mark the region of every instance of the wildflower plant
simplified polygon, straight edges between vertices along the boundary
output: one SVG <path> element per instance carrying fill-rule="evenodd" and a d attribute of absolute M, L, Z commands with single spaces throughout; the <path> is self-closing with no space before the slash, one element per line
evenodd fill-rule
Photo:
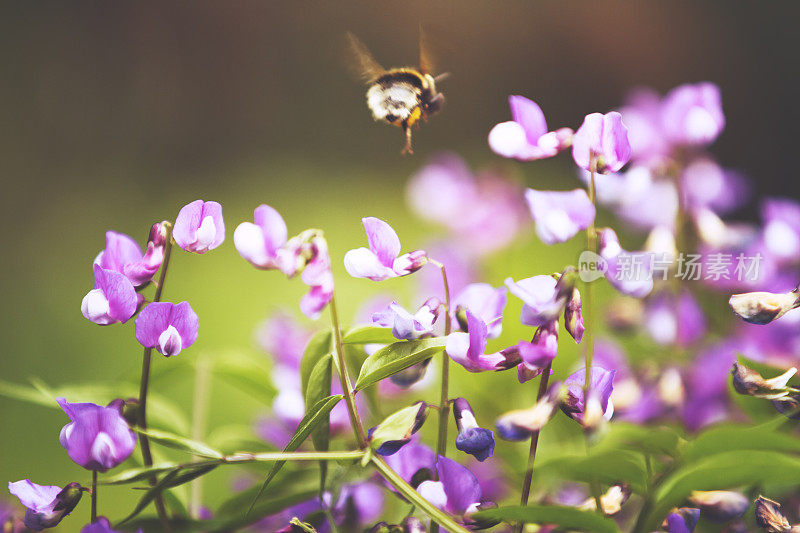
<path fill-rule="evenodd" d="M 538 104 L 523 96 L 509 96 L 512 120 L 498 123 L 488 134 L 488 148 L 524 172 L 542 158 L 571 158 L 575 168 L 554 191 L 533 180 L 525 188 L 496 170 L 475 174 L 454 154 L 439 155 L 413 175 L 407 190 L 411 210 L 442 229 L 437 239 L 419 243 L 398 234 L 380 212 L 362 219 L 367 245 L 340 254 L 320 228 L 289 228 L 278 210 L 266 203 L 254 207 L 252 221 L 239 221 L 232 236 L 242 267 L 263 271 L 258 275 L 297 278 L 309 289 L 296 305 L 313 327 L 284 311 L 269 318 L 256 332 L 257 345 L 272 357 L 269 362 L 231 354 L 213 358 L 196 350 L 207 321 L 186 301 L 168 300 L 167 276 L 174 253 L 187 252 L 186 267 L 227 244 L 222 205 L 197 199 L 181 208 L 173 220 L 154 223 L 143 246 L 127 235 L 107 230 L 104 249 L 86 267 L 91 286 L 79 306 L 84 317 L 94 324 L 127 329 L 143 354 L 138 397 L 87 392 L 89 403 L 45 388 L 2 383 L 0 394 L 61 408 L 67 418 L 52 434 L 78 468 L 72 480 L 9 481 L 9 489 L 26 511 L 0 509 L 3 531 L 42 530 L 71 519 L 87 492 L 91 518 L 81 531 L 451 531 L 590 531 L 595 532 L 796 531 L 800 444 L 795 425 L 800 416 L 800 389 L 795 368 L 799 338 L 800 203 L 785 198 L 764 201 L 761 226 L 729 219 L 748 198 L 746 178 L 717 164 L 707 149 L 726 128 L 719 87 L 707 82 L 679 86 L 665 96 L 639 89 L 617 111 L 587 114 L 581 124 L 550 130 Z M 212 375 L 230 379 L 270 409 L 245 439 L 226 428 L 206 433 L 203 411 L 214 400 L 207 384 Z M 154 401 L 151 367 L 172 365 L 190 359 L 195 370 L 194 427 L 176 427 L 173 408 Z M 523 267 L 489 259 L 510 246 L 521 246 L 531 229 L 548 250 L 569 249 L 569 261 L 548 272 L 527 254 Z M 229 472 L 240 491 L 210 510 L 201 482 L 210 472 Z M 100 510 L 106 485 L 129 486 L 130 509 L 123 517 Z M 359 291 L 341 293 L 343 287 L 381 288 L 386 285 L 410 289 L 367 304 Z M 351 322 L 336 305 L 341 299 L 364 304 L 362 316 Z M 709 310 L 727 302 L 726 321 L 712 320 Z M 348 285 L 333 278 L 339 265 L 353 278 Z"/>

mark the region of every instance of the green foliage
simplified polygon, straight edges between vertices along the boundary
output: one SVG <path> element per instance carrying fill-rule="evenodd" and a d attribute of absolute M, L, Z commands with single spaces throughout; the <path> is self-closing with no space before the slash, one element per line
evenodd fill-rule
<path fill-rule="evenodd" d="M 392 343 L 369 356 L 363 363 L 354 390 L 361 390 L 413 365 L 423 361 L 444 350 L 445 342 L 445 337 L 436 337 L 410 341 L 401 341 Z"/>
<path fill-rule="evenodd" d="M 226 352 L 221 356 L 213 359 L 213 375 L 219 377 L 249 394 L 264 405 L 268 405 L 276 393 L 272 385 L 269 366 L 265 357 L 256 357 L 240 352 Z"/>
<path fill-rule="evenodd" d="M 152 441 L 168 447 L 187 452 L 200 457 L 215 459 L 219 459 L 223 457 L 222 453 L 203 443 L 163 431 L 154 429 L 142 430 L 138 429 L 139 433 L 145 435 Z"/>
<path fill-rule="evenodd" d="M 312 371 L 319 360 L 332 352 L 333 333 L 329 330 L 323 330 L 318 332 L 311 338 L 304 351 L 300 365 L 301 389 L 305 398 L 309 379 Z"/>
<path fill-rule="evenodd" d="M 643 456 L 639 453 L 622 449 L 595 452 L 588 455 L 573 455 L 558 457 L 542 462 L 536 469 L 537 474 L 559 479 L 590 483 L 601 482 L 609 484 L 626 483 L 636 492 L 644 493 L 647 483 L 647 478 L 645 462 Z"/>
<path fill-rule="evenodd" d="M 613 519 L 601 516 L 597 512 L 582 511 L 574 507 L 555 505 L 530 505 L 525 507 L 519 506 L 501 507 L 478 512 L 473 517 L 479 520 L 500 520 L 510 522 L 517 522 L 521 521 L 534 524 L 553 524 L 570 531 L 575 530 L 586 531 L 594 533 L 619 533 L 620 531 Z"/>
<path fill-rule="evenodd" d="M 376 326 L 366 325 L 364 326 L 358 326 L 349 330 L 344 336 L 342 341 L 346 344 L 390 344 L 397 341 L 392 332 L 392 328 Z"/>
<path fill-rule="evenodd" d="M 409 439 L 413 431 L 418 422 L 418 416 L 424 417 L 427 407 L 418 403 L 402 409 L 390 415 L 381 422 L 375 429 L 370 440 L 370 444 L 373 449 L 377 449 L 385 442 Z"/>

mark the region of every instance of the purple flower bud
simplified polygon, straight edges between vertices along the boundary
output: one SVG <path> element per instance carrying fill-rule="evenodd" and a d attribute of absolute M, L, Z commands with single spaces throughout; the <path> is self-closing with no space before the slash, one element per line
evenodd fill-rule
<path fill-rule="evenodd" d="M 493 370 L 502 370 L 508 368 L 507 364 L 508 358 L 501 352 L 485 354 L 488 336 L 486 323 L 467 310 L 465 312 L 468 332 L 457 332 L 449 334 L 446 340 L 445 350 L 448 356 L 470 372 L 479 372 Z"/>
<path fill-rule="evenodd" d="M 511 293 L 521 299 L 524 303 L 520 319 L 523 324 L 531 326 L 539 326 L 548 324 L 557 320 L 566 305 L 566 298 L 558 293 L 556 280 L 552 276 L 538 275 L 515 282 L 510 278 L 505 279 L 505 283 Z"/>
<path fill-rule="evenodd" d="M 393 455 L 411 440 L 413 434 L 421 428 L 427 417 L 427 404 L 418 401 L 415 405 L 401 410 L 384 419 L 379 425 L 372 428 L 368 431 L 368 437 L 377 454 L 385 456 Z"/>
<path fill-rule="evenodd" d="M 390 376 L 389 379 L 391 383 L 402 389 L 407 389 L 421 381 L 425 376 L 430 363 L 431 359 L 426 359 L 421 362 L 411 366 Z"/>
<path fill-rule="evenodd" d="M 81 529 L 81 533 L 123 533 L 112 529 L 109 521 L 105 516 L 101 516 L 93 523 L 89 524 L 85 526 Z M 141 533 L 141 530 L 138 531 Z"/>
<path fill-rule="evenodd" d="M 617 172 L 630 160 L 631 148 L 627 133 L 627 128 L 623 123 L 621 114 L 613 111 L 607 114 L 593 113 L 586 116 L 583 123 L 574 135 L 572 147 L 573 158 L 577 165 L 586 170 L 594 170 L 602 174 L 609 172 Z"/>
<path fill-rule="evenodd" d="M 549 392 L 544 395 L 532 408 L 510 411 L 502 415 L 496 422 L 496 428 L 499 435 L 503 440 L 516 441 L 526 440 L 533 434 L 541 430 L 553 415 L 558 404 L 557 391 L 559 387 L 554 385 Z"/>
<path fill-rule="evenodd" d="M 290 265 L 292 256 L 284 248 L 287 242 L 288 232 L 285 222 L 279 213 L 272 207 L 263 204 L 254 209 L 254 223 L 246 222 L 241 223 L 234 232 L 234 245 L 241 256 L 258 269 L 279 269 L 289 276 L 293 275 L 297 268 Z"/>
<path fill-rule="evenodd" d="M 391 278 L 410 274 L 421 268 L 428 261 L 426 252 L 419 250 L 400 256 L 401 246 L 399 239 L 395 231 L 385 222 L 374 217 L 367 217 L 362 219 L 368 238 L 369 248 L 359 248 L 348 251 L 344 258 L 345 268 L 350 275 L 357 278 L 365 278 L 375 281 L 380 281 Z"/>
<path fill-rule="evenodd" d="M 574 288 L 571 295 L 567 301 L 564 316 L 565 328 L 578 345 L 581 342 L 585 328 L 583 322 L 580 293 L 578 289 Z"/>
<path fill-rule="evenodd" d="M 93 265 L 95 282 L 94 287 L 83 299 L 81 305 L 81 311 L 84 317 L 93 322 L 100 325 L 106 325 L 125 322 L 133 316 L 137 309 L 139 299 L 132 283 L 125 275 L 113 270 L 104 269 L 97 264 Z"/>
<path fill-rule="evenodd" d="M 54 527 L 78 505 L 82 495 L 82 488 L 80 484 L 75 482 L 67 484 L 63 489 L 57 486 L 43 486 L 37 485 L 26 479 L 16 482 L 9 482 L 8 486 L 10 493 L 17 497 L 23 505 L 27 508 L 24 521 L 27 528 L 37 531 L 47 528 Z"/>
<path fill-rule="evenodd" d="M 788 312 L 800 306 L 800 292 L 797 288 L 788 293 L 753 292 L 733 295 L 729 300 L 729 304 L 735 314 L 747 322 L 760 325 L 765 325 L 781 317 Z"/>
<path fill-rule="evenodd" d="M 594 427 L 598 421 L 595 417 L 609 420 L 613 414 L 613 405 L 610 399 L 613 388 L 613 381 L 616 371 L 604 369 L 596 365 L 591 370 L 590 398 L 588 402 L 584 402 L 584 392 L 586 369 L 581 369 L 569 376 L 564 383 L 566 390 L 566 397 L 560 405 L 563 412 L 586 427 Z M 596 402 L 597 413 L 594 412 L 595 406 Z"/>
<path fill-rule="evenodd" d="M 205 202 L 201 200 L 197 200 L 185 206 L 181 209 L 175 221 L 173 232 L 173 237 L 177 245 L 187 251 L 202 254 L 221 245 L 225 238 L 225 228 L 221 205 L 213 201 Z"/>
<path fill-rule="evenodd" d="M 518 366 L 518 378 L 521 383 L 538 376 L 549 366 L 557 355 L 558 337 L 558 322 L 554 321 L 538 327 L 531 342 L 522 341 L 517 345 L 519 356 L 521 361 Z"/>
<path fill-rule="evenodd" d="M 540 191 L 532 189 L 526 189 L 525 196 L 531 215 L 536 225 L 536 233 L 545 244 L 552 244 L 566 242 L 579 232 L 589 227 L 595 218 L 596 210 L 584 189 L 576 189 L 569 191 Z"/>
<path fill-rule="evenodd" d="M 704 517 L 713 522 L 721 523 L 729 521 L 743 516 L 750 504 L 749 500 L 743 495 L 737 492 L 717 490 L 713 491 L 693 491 L 689 499 L 690 503 L 700 509 Z"/>
<path fill-rule="evenodd" d="M 474 413 L 466 399 L 462 398 L 457 398 L 453 404 L 453 413 L 457 427 L 459 432 L 456 438 L 456 449 L 472 455 L 479 461 L 483 461 L 487 458 L 492 456 L 495 444 L 492 431 L 479 427 L 475 418 Z"/>
<path fill-rule="evenodd" d="M 392 327 L 394 337 L 403 340 L 414 340 L 423 335 L 431 333 L 438 315 L 440 301 L 436 298 L 430 298 L 413 315 L 401 306 L 394 302 L 382 310 L 373 314 L 372 319 L 373 323 L 385 327 Z"/>
<path fill-rule="evenodd" d="M 791 368 L 781 375 L 768 379 L 763 378 L 761 374 L 754 370 L 748 368 L 744 365 L 738 362 L 734 362 L 731 372 L 733 376 L 733 387 L 740 394 L 771 400 L 779 400 L 784 398 L 796 391 L 788 386 L 788 382 L 797 372 L 796 368 Z"/>
<path fill-rule="evenodd" d="M 146 306 L 135 319 L 135 334 L 138 341 L 146 348 L 155 348 L 158 352 L 167 357 L 177 355 L 184 349 L 190 347 L 196 340 L 198 335 L 199 319 L 187 301 L 176 305 L 168 302 L 153 302 Z"/>
<path fill-rule="evenodd" d="M 720 91 L 718 87 L 711 83 L 706 82 L 693 85 L 687 84 L 676 87 L 667 94 L 664 99 L 662 113 L 662 121 L 665 134 L 670 142 L 680 145 L 707 145 L 714 141 L 725 127 L 725 119 L 722 108 Z"/>
<path fill-rule="evenodd" d="M 573 131 L 567 127 L 548 132 L 544 115 L 540 107 L 534 102 L 522 96 L 513 95 L 508 97 L 513 120 L 501 123 L 493 127 L 489 134 L 488 141 L 492 150 L 503 157 L 514 158 L 524 161 L 528 161 L 546 158 L 554 156 L 569 146 L 572 141 Z"/>
<path fill-rule="evenodd" d="M 761 528 L 770 533 L 784 533 L 789 530 L 791 526 L 787 519 L 781 512 L 781 506 L 779 503 L 759 495 L 754 504 L 754 508 L 756 523 Z"/>
<path fill-rule="evenodd" d="M 366 482 L 346 484 L 341 486 L 338 499 L 332 509 L 332 513 L 341 531 L 360 531 L 364 525 L 372 522 L 380 517 L 384 504 L 384 491 L 374 483 Z"/>
<path fill-rule="evenodd" d="M 682 508 L 678 509 L 673 509 L 661 525 L 670 533 L 693 533 L 700 516 L 700 510 L 695 508 Z"/>
<path fill-rule="evenodd" d="M 60 443 L 67 451 L 70 458 L 79 465 L 87 469 L 103 472 L 118 465 L 127 459 L 135 449 L 136 437 L 122 416 L 118 407 L 105 407 L 90 403 L 69 403 L 63 398 L 56 398 L 59 404 L 71 421 L 62 428 L 59 438 Z"/>
<path fill-rule="evenodd" d="M 127 235 L 111 231 L 106 232 L 106 247 L 95 259 L 94 263 L 106 270 L 112 270 L 126 276 L 135 287 L 148 284 L 161 265 L 163 258 L 165 239 L 154 241 L 153 239 L 158 237 L 158 232 L 162 230 L 163 223 L 159 223 L 152 226 L 146 252 L 143 256 L 137 243 Z"/>

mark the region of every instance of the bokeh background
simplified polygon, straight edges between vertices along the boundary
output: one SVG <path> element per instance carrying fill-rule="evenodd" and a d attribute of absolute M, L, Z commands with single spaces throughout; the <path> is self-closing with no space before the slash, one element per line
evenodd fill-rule
<path fill-rule="evenodd" d="M 329 237 L 342 314 L 348 322 L 364 298 L 379 288 L 367 281 L 349 279 L 340 263 L 345 250 L 362 244 L 361 216 L 374 215 L 392 222 L 409 248 L 420 246 L 436 230 L 412 218 L 404 201 L 404 183 L 433 153 L 454 150 L 475 167 L 498 165 L 529 186 L 573 187 L 577 182 L 568 156 L 530 166 L 500 161 L 485 145 L 490 126 L 508 118 L 506 95 L 518 92 L 539 101 L 552 126 L 578 126 L 586 112 L 614 109 L 633 86 L 649 85 L 663 92 L 683 82 L 712 81 L 721 86 L 728 127 L 712 150 L 725 166 L 739 168 L 758 183 L 753 204 L 763 195 L 797 196 L 798 63 L 800 4 L 791 0 L 757 4 L 746 2 L 482 2 L 469 0 L 456 2 L 3 2 L 0 20 L 0 214 L 4 255 L 1 267 L 1 379 L 22 383 L 35 375 L 51 386 L 90 381 L 137 382 L 141 355 L 131 326 L 98 328 L 81 317 L 79 302 L 92 285 L 90 262 L 103 246 L 105 229 L 121 230 L 143 241 L 152 222 L 173 218 L 181 206 L 198 197 L 223 203 L 229 238 L 223 247 L 202 257 L 176 253 L 164 297 L 174 301 L 188 299 L 201 317 L 200 340 L 176 360 L 156 359 L 154 388 L 190 413 L 193 376 L 189 360 L 201 353 L 218 358 L 228 350 L 254 352 L 253 329 L 268 313 L 284 306 L 297 315 L 296 303 L 305 288 L 274 273 L 257 272 L 238 257 L 231 243 L 232 229 L 260 203 L 269 203 L 283 213 L 291 231 L 322 226 Z M 363 100 L 363 90 L 343 66 L 342 39 L 348 29 L 360 37 L 386 67 L 415 63 L 420 23 L 431 37 L 441 70 L 453 73 L 442 88 L 448 99 L 444 111 L 415 134 L 415 156 L 401 157 L 402 136 L 396 129 L 373 124 Z M 0 398 L 0 480 L 30 478 L 43 484 L 88 481 L 88 475 L 68 460 L 56 437 L 66 419 L 62 412 Z M 559 269 L 578 249 L 569 245 L 545 249 L 529 235 L 494 258 L 486 271 L 489 282 Z M 224 423 L 250 424 L 265 407 L 229 384 L 213 382 L 209 427 Z M 124 489 L 114 489 L 101 499 L 101 511 L 117 518 L 127 508 Z M 229 490 L 228 472 L 206 486 L 210 504 L 221 501 Z M 516 380 L 510 375 L 488 379 L 478 393 L 489 403 L 493 389 Z M 85 504 L 59 530 L 76 531 L 89 515 Z M 410 287 L 399 280 L 379 287 L 409 298 Z M 454 387 L 475 387 L 462 371 Z M 514 401 L 526 401 L 535 391 L 521 388 Z M 568 348 L 565 361 L 578 353 Z"/>

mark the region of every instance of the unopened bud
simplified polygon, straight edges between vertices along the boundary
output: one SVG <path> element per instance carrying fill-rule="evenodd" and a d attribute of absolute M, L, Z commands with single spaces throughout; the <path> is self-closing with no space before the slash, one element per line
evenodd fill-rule
<path fill-rule="evenodd" d="M 627 501 L 631 493 L 630 487 L 624 484 L 611 486 L 599 499 L 603 508 L 603 514 L 610 516 L 619 513 L 623 504 Z M 588 511 L 596 511 L 597 505 L 595 498 L 589 498 L 579 506 L 580 509 Z"/>
<path fill-rule="evenodd" d="M 398 272 L 402 272 L 404 274 L 409 274 L 415 272 L 423 267 L 428 261 L 427 252 L 420 250 L 415 250 L 404 255 L 396 259 L 393 266 L 394 270 Z"/>
<path fill-rule="evenodd" d="M 784 373 L 776 377 L 768 379 L 763 378 L 759 372 L 750 369 L 738 362 L 734 362 L 732 370 L 734 389 L 740 394 L 771 400 L 781 400 L 797 390 L 787 387 L 788 380 L 797 373 L 797 368 L 791 368 Z"/>
<path fill-rule="evenodd" d="M 407 389 L 425 377 L 431 359 L 427 359 L 419 363 L 413 365 L 390 376 L 390 381 L 395 385 L 403 389 Z"/>
<path fill-rule="evenodd" d="M 585 328 L 583 322 L 581 307 L 581 297 L 578 289 L 574 288 L 570 297 L 567 301 L 564 314 L 565 328 L 577 343 L 581 342 Z"/>
<path fill-rule="evenodd" d="M 156 223 L 151 227 L 148 239 L 148 244 L 152 242 L 155 247 L 162 247 L 166 245 L 168 239 L 171 226 L 171 223 L 167 221 L 161 221 L 163 222 Z"/>
<path fill-rule="evenodd" d="M 716 490 L 714 491 L 695 491 L 691 493 L 689 501 L 700 509 L 704 518 L 714 522 L 726 522 L 742 516 L 746 511 L 750 503 L 748 499 L 743 495 L 737 492 L 729 491 Z"/>
<path fill-rule="evenodd" d="M 728 302 L 733 311 L 744 320 L 750 323 L 761 325 L 767 324 L 779 318 L 789 311 L 800 306 L 800 294 L 796 288 L 793 292 L 785 293 L 753 292 L 733 295 Z"/>
<path fill-rule="evenodd" d="M 762 496 L 760 496 L 754 502 L 754 506 L 755 517 L 757 525 L 769 533 L 786 533 L 791 527 L 787 519 L 781 512 L 781 504 Z"/>

